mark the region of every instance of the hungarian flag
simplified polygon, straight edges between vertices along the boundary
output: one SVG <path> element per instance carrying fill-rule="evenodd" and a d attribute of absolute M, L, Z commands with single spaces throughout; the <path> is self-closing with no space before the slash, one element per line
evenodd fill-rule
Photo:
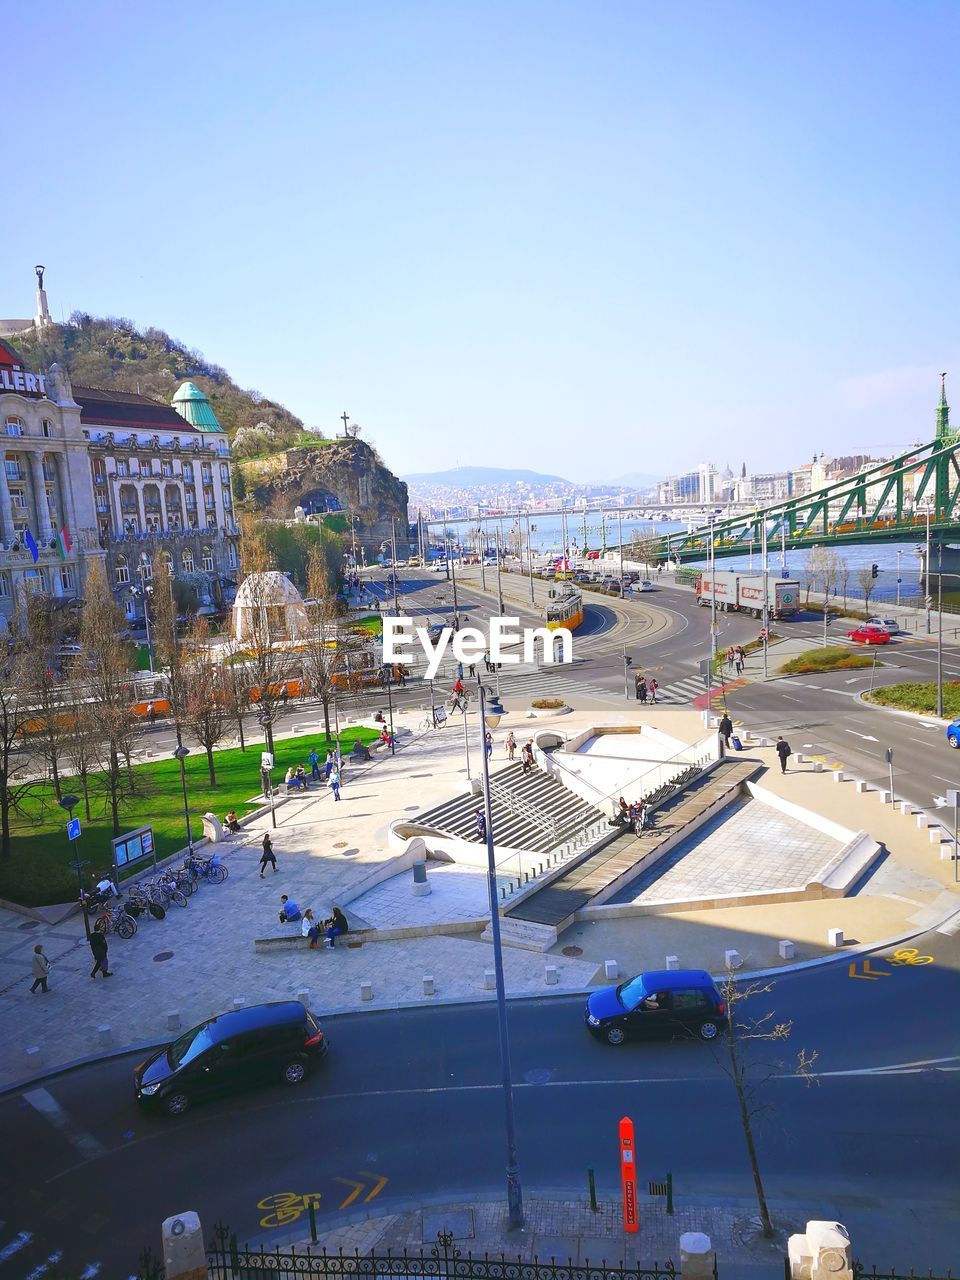
<path fill-rule="evenodd" d="M 24 539 L 25 544 L 32 557 L 34 563 L 37 564 L 39 557 L 39 548 L 31 532 L 28 528 L 25 532 Z"/>
<path fill-rule="evenodd" d="M 66 560 L 67 554 L 72 550 L 72 543 L 65 525 L 59 532 L 56 539 L 57 549 L 62 560 Z"/>

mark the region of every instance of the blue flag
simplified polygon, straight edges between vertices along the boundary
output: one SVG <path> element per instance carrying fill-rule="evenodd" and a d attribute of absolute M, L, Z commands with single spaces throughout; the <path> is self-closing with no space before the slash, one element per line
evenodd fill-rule
<path fill-rule="evenodd" d="M 27 548 L 31 554 L 34 563 L 37 564 L 39 557 L 39 549 L 31 531 L 28 528 L 25 533 L 24 541 Z"/>

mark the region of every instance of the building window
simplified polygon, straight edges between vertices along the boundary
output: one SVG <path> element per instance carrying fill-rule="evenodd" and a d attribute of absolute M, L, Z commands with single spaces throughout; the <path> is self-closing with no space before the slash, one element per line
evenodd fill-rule
<path fill-rule="evenodd" d="M 184 573 L 194 573 L 194 562 L 192 550 L 188 549 L 183 550 L 182 557 L 182 568 Z"/>
<path fill-rule="evenodd" d="M 191 487 L 185 491 L 186 508 L 190 511 L 194 511 L 196 508 L 196 496 L 195 492 Z"/>
<path fill-rule="evenodd" d="M 92 471 L 94 483 L 98 484 L 102 484 L 106 482 L 106 472 L 104 459 L 98 458 L 93 460 L 92 465 Z"/>
<path fill-rule="evenodd" d="M 23 423 L 19 418 L 11 416 L 6 419 L 5 426 L 7 436 L 23 436 Z"/>
<path fill-rule="evenodd" d="M 24 576 L 24 586 L 28 594 L 48 593 L 48 579 L 46 570 L 39 568 L 28 568 Z"/>
<path fill-rule="evenodd" d="M 210 463 L 204 462 L 201 466 L 201 475 L 203 485 L 208 485 L 212 483 L 212 467 Z"/>
<path fill-rule="evenodd" d="M 10 592 L 10 582 L 9 575 L 5 570 L 0 573 L 0 598 L 9 598 Z"/>
<path fill-rule="evenodd" d="M 151 560 L 146 556 L 142 556 L 140 562 L 140 573 L 143 580 L 148 582 L 152 580 L 153 576 L 153 566 Z"/>
<path fill-rule="evenodd" d="M 173 469 L 172 462 L 168 460 L 164 460 L 161 464 L 161 475 L 170 479 L 173 475 Z"/>
<path fill-rule="evenodd" d="M 54 523 L 56 523 L 58 514 L 58 507 L 55 486 L 45 486 L 45 493 L 47 509 Z"/>
<path fill-rule="evenodd" d="M 128 477 L 130 474 L 130 470 L 129 461 L 126 459 L 119 459 L 116 464 L 117 466 L 117 474 L 122 477 Z"/>
<path fill-rule="evenodd" d="M 228 545 L 228 561 L 230 568 L 238 568 L 238 559 L 237 550 L 235 544 L 231 542 Z"/>
<path fill-rule="evenodd" d="M 134 536 L 139 533 L 139 519 L 134 516 L 128 516 L 123 519 L 123 535 Z"/>
<path fill-rule="evenodd" d="M 163 550 L 161 554 L 166 564 L 169 573 L 173 576 L 174 570 L 174 564 L 172 555 L 169 551 Z"/>
<path fill-rule="evenodd" d="M 211 548 L 205 546 L 202 551 L 202 567 L 204 571 L 209 573 L 214 571 L 214 561 Z"/>
<path fill-rule="evenodd" d="M 232 496 L 228 487 L 223 490 L 222 499 L 223 505 L 226 511 L 232 510 Z"/>
<path fill-rule="evenodd" d="M 75 576 L 73 567 L 68 565 L 62 565 L 59 570 L 59 577 L 61 590 L 65 592 L 73 592 L 75 589 Z"/>
<path fill-rule="evenodd" d="M 7 454 L 5 457 L 5 473 L 8 480 L 18 481 L 23 479 L 24 475 L 18 455 L 14 454 Z"/>
<path fill-rule="evenodd" d="M 159 515 L 148 511 L 145 517 L 145 527 L 146 531 L 155 534 L 161 532 L 161 519 Z"/>
<path fill-rule="evenodd" d="M 228 487 L 230 483 L 230 473 L 228 465 L 221 462 L 220 471 L 221 482 L 224 487 Z"/>
<path fill-rule="evenodd" d="M 9 494 L 15 517 L 19 514 L 26 514 L 27 508 L 26 489 L 21 486 L 8 486 Z"/>
<path fill-rule="evenodd" d="M 52 434 L 52 425 L 50 421 L 45 418 L 42 422 L 42 435 L 46 438 L 51 438 Z"/>
<path fill-rule="evenodd" d="M 125 559 L 121 557 L 117 562 L 115 566 L 115 580 L 117 585 L 124 585 L 129 583 L 130 579 L 129 568 Z"/>
<path fill-rule="evenodd" d="M 140 458 L 140 469 L 141 475 L 148 476 L 152 474 L 152 462 L 150 458 Z"/>
<path fill-rule="evenodd" d="M 185 461 L 182 463 L 181 470 L 183 479 L 188 482 L 192 482 L 194 474 L 192 462 Z"/>
<path fill-rule="evenodd" d="M 45 482 L 54 483 L 56 479 L 56 472 L 54 460 L 44 455 L 42 462 L 42 471 Z"/>

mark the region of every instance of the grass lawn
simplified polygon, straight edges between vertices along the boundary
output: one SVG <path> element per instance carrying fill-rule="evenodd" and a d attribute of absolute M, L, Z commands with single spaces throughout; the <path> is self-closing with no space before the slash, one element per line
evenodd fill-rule
<path fill-rule="evenodd" d="M 77 881 L 65 832 L 66 816 L 57 804 L 51 787 L 45 784 L 24 798 L 21 812 L 13 817 L 11 857 L 0 863 L 0 896 L 30 907 L 68 901 L 77 896 Z M 253 742 L 244 754 L 239 748 L 215 753 L 217 787 L 210 787 L 205 752 L 193 746 L 186 762 L 188 797 L 194 838 L 203 836 L 200 815 L 210 810 L 222 819 L 231 808 L 241 817 L 251 809 L 250 800 L 260 792 L 259 770 L 261 743 Z M 179 766 L 174 759 L 136 765 L 133 770 L 137 792 L 121 807 L 121 833 L 152 823 L 158 857 L 164 857 L 187 844 Z M 82 803 L 73 812 L 83 825 L 78 847 L 81 859 L 88 864 L 84 874 L 106 871 L 111 865 L 112 824 L 96 779 L 91 787 L 91 821 L 87 821 Z M 275 783 L 280 782 L 290 764 L 306 764 L 311 748 L 315 747 L 322 760 L 330 742 L 321 734 L 276 741 Z M 379 731 L 363 727 L 349 729 L 341 738 L 345 756 L 358 736 L 367 745 L 377 740 Z M 64 779 L 64 793 L 82 794 L 75 778 Z"/>
<path fill-rule="evenodd" d="M 829 646 L 810 650 L 785 663 L 779 669 L 781 673 L 794 674 L 845 669 L 870 668 L 873 664 L 873 654 L 854 651 L 845 647 Z"/>
<path fill-rule="evenodd" d="M 936 715 L 937 695 L 937 687 L 934 682 L 893 684 L 876 690 L 866 699 L 875 703 L 924 714 Z M 960 682 L 944 682 L 943 689 L 943 713 L 945 718 L 954 719 L 960 717 Z"/>
<path fill-rule="evenodd" d="M 382 633 L 382 622 L 380 614 L 366 615 L 353 621 L 349 625 L 351 630 L 361 632 L 373 637 L 379 637 Z"/>

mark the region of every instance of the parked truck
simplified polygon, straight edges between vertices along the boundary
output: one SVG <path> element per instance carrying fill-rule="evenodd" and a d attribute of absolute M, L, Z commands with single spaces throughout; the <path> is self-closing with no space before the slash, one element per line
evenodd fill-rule
<path fill-rule="evenodd" d="M 717 608 L 726 611 L 740 611 L 750 613 L 757 618 L 762 618 L 764 610 L 764 579 L 762 575 L 746 574 L 735 571 L 710 571 L 701 573 L 696 589 L 698 605 L 707 606 L 715 599 Z M 767 576 L 766 583 L 768 617 L 775 619 L 788 617 L 797 612 L 799 605 L 799 582 Z"/>

